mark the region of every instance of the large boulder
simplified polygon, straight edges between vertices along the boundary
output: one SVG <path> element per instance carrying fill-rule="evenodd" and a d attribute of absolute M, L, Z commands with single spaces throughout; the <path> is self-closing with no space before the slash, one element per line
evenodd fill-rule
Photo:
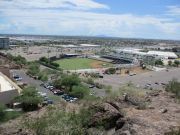
<path fill-rule="evenodd" d="M 99 105 L 94 106 L 95 110 L 96 108 L 96 112 L 93 116 L 90 122 L 89 126 L 92 127 L 102 126 L 106 129 L 108 129 L 112 128 L 116 126 L 116 122 L 119 118 L 123 118 L 124 117 L 122 113 L 116 108 L 110 104 L 108 103 L 104 103 Z"/>

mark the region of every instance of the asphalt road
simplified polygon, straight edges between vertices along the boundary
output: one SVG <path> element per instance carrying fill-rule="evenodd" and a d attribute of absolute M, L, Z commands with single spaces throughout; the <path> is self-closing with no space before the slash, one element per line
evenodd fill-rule
<path fill-rule="evenodd" d="M 102 79 L 98 79 L 98 83 L 99 82 L 106 85 L 110 85 L 116 90 L 123 85 L 129 83 L 127 82 L 131 82 L 137 86 L 141 87 L 145 87 L 145 85 L 150 84 L 153 89 L 162 89 L 163 87 L 164 86 L 160 84 L 163 83 L 167 83 L 174 78 L 178 79 L 180 82 L 180 68 L 175 68 L 177 69 L 171 69 L 167 72 L 168 71 L 156 71 L 158 72 L 153 71 L 140 74 L 132 76 L 128 76 L 112 75 L 104 75 L 104 78 Z M 156 81 L 157 83 L 158 81 L 159 85 L 155 84 Z"/>
<path fill-rule="evenodd" d="M 134 84 L 139 87 L 145 87 L 145 85 L 150 84 L 153 89 L 162 89 L 163 87 L 164 86 L 160 84 L 163 83 L 167 83 L 174 78 L 178 79 L 180 82 L 180 68 L 175 68 L 177 69 L 171 69 L 167 72 L 168 71 L 159 71 L 157 72 L 153 71 L 140 74 L 132 76 L 128 76 L 112 75 L 104 75 L 104 78 L 102 79 L 98 79 L 97 81 L 103 84 L 107 85 L 111 85 L 114 90 L 118 90 L 121 86 L 128 83 L 128 82 L 132 82 Z M 11 70 L 11 72 L 16 74 L 23 78 L 23 82 L 25 82 L 28 84 L 36 87 L 38 91 L 45 93 L 47 93 L 47 96 L 50 96 L 55 95 L 52 92 L 45 88 L 39 85 L 43 82 L 32 78 L 25 74 L 26 73 L 22 70 Z M 90 90 L 96 92 L 97 96 L 101 97 L 105 95 L 104 91 L 100 91 L 95 89 Z M 158 81 L 159 85 L 155 84 L 156 81 L 157 83 Z"/>
<path fill-rule="evenodd" d="M 43 83 L 42 81 L 38 80 L 36 80 L 32 78 L 27 75 L 26 75 L 25 71 L 21 70 L 11 70 L 11 74 L 12 73 L 19 75 L 21 78 L 22 76 L 22 82 L 25 82 L 30 85 L 36 87 L 38 91 L 45 93 L 47 93 L 47 96 L 52 95 L 54 95 L 52 92 L 45 88 L 39 85 Z"/>

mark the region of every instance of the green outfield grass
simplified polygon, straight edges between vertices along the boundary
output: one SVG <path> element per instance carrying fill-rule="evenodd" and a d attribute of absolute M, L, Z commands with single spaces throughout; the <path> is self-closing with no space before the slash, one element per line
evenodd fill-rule
<path fill-rule="evenodd" d="M 91 59 L 85 58 L 68 58 L 70 59 L 65 59 L 54 61 L 60 65 L 60 68 L 62 68 L 66 70 L 71 70 L 84 69 L 99 68 L 107 67 L 112 66 L 112 64 L 105 62 Z"/>

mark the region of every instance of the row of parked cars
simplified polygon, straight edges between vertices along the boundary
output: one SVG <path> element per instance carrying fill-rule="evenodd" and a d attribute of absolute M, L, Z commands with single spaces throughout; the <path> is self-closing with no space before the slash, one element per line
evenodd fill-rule
<path fill-rule="evenodd" d="M 52 84 L 48 83 L 42 83 L 41 86 L 51 91 L 51 93 L 52 91 L 54 95 L 61 96 L 65 101 L 69 102 L 73 102 L 77 100 L 77 98 L 75 97 L 70 96 L 66 94 L 65 94 L 64 90 L 56 89 Z"/>
<path fill-rule="evenodd" d="M 153 84 L 150 83 L 147 83 L 144 88 L 147 89 L 153 90 Z M 166 83 L 162 83 L 156 82 L 154 84 L 157 85 L 166 86 Z"/>
<path fill-rule="evenodd" d="M 38 91 L 39 97 L 40 95 L 43 99 L 43 104 L 42 102 L 43 106 L 46 105 L 53 104 L 53 100 L 49 99 L 49 96 L 48 98 L 47 93 L 39 92 Z"/>

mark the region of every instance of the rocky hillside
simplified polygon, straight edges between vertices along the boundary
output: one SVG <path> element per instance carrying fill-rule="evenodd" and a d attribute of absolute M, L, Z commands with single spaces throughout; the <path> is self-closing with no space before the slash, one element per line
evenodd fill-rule
<path fill-rule="evenodd" d="M 175 102 L 175 98 L 173 94 L 168 93 L 164 91 L 160 91 L 158 92 L 152 92 L 146 95 L 146 97 L 139 99 L 125 95 L 121 97 L 111 100 L 107 100 L 103 102 L 94 104 L 89 106 L 89 110 L 94 110 L 94 113 L 90 119 L 87 126 L 86 134 L 107 135 L 162 135 L 172 130 L 176 130 L 180 128 L 180 105 Z M 18 124 L 22 118 L 18 118 L 7 123 L 0 125 L 0 134 L 5 135 L 28 135 L 37 134 L 32 131 L 33 130 L 19 128 Z M 32 112 L 30 117 L 34 116 L 32 115 L 38 116 L 36 115 L 42 114 L 42 110 L 37 112 Z M 100 126 L 103 127 L 104 130 L 100 132 L 96 132 L 96 128 Z"/>

